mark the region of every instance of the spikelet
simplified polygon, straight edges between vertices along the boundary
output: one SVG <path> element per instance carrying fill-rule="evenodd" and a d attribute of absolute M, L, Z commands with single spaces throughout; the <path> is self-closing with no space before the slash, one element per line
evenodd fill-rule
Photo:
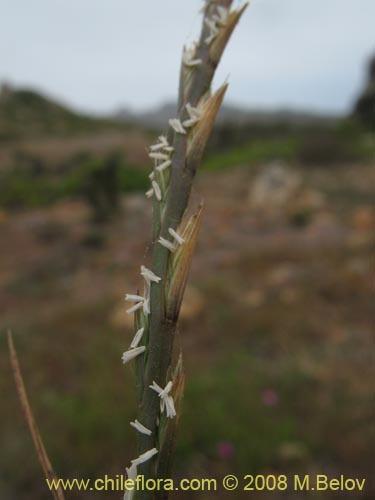
<path fill-rule="evenodd" d="M 180 416 L 185 384 L 185 374 L 183 366 L 182 356 L 180 355 L 173 374 L 173 397 L 177 415 L 175 419 L 169 419 L 165 418 L 161 420 L 159 428 L 158 440 L 159 442 L 159 452 L 156 465 L 157 471 L 157 477 L 170 477 L 170 474 L 172 466 L 172 461 L 175 445 L 177 427 Z"/>
<path fill-rule="evenodd" d="M 224 50 L 234 29 L 248 6 L 250 2 L 246 2 L 243 6 L 238 9 L 229 12 L 227 20 L 225 26 L 221 27 L 218 34 L 212 42 L 210 48 L 210 57 L 214 64 L 217 64 L 220 60 Z"/>
<path fill-rule="evenodd" d="M 191 262 L 199 233 L 203 212 L 203 204 L 201 203 L 196 212 L 191 216 L 183 230 L 178 232 L 185 241 L 171 257 L 171 262 L 169 282 L 166 305 L 166 316 L 168 320 L 175 322 L 177 321 L 187 281 Z"/>
<path fill-rule="evenodd" d="M 188 142 L 187 159 L 187 166 L 194 171 L 199 164 L 203 155 L 204 150 L 215 122 L 216 117 L 221 105 L 228 87 L 228 83 L 224 83 L 212 96 L 206 98 L 201 111 L 201 117 L 189 136 Z"/>

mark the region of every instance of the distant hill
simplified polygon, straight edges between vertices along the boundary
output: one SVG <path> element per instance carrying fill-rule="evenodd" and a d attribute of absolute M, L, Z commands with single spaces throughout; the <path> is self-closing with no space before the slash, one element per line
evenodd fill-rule
<path fill-rule="evenodd" d="M 242 108 L 228 104 L 224 104 L 220 110 L 217 121 L 218 124 L 230 124 L 240 126 L 252 124 L 265 125 L 279 123 L 295 125 L 326 124 L 337 121 L 338 116 L 325 115 L 307 111 L 296 111 L 284 110 L 268 111 Z M 122 109 L 115 114 L 114 118 L 124 123 L 133 123 L 141 126 L 155 128 L 165 128 L 169 118 L 175 116 L 176 112 L 176 106 L 172 103 L 165 103 L 160 106 L 145 112 L 136 113 L 126 108 Z"/>
<path fill-rule="evenodd" d="M 32 89 L 15 89 L 8 85 L 4 84 L 0 86 L 0 141 L 56 136 L 62 137 L 111 129 L 118 130 L 130 127 L 165 130 L 169 118 L 176 115 L 176 106 L 171 103 L 166 103 L 149 111 L 136 113 L 126 108 L 122 109 L 111 116 L 99 118 L 73 111 L 66 106 Z M 250 125 L 259 125 L 263 126 L 279 124 L 300 126 L 309 125 L 328 125 L 337 121 L 339 117 L 323 115 L 310 112 L 301 112 L 286 110 L 271 111 L 253 110 L 231 105 L 224 105 L 220 110 L 217 121 L 219 125 L 227 124 L 242 127 Z"/>
<path fill-rule="evenodd" d="M 61 104 L 31 89 L 14 89 L 7 84 L 3 84 L 0 89 L 0 140 L 17 139 L 25 137 L 32 137 L 57 135 L 61 136 L 97 130 L 106 127 L 120 128 L 120 123 L 108 119 L 100 119 L 78 113 L 73 111 Z"/>

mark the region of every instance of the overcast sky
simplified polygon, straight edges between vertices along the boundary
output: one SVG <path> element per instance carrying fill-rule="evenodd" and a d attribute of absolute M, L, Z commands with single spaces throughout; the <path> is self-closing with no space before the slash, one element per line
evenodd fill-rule
<path fill-rule="evenodd" d="M 18 86 L 33 86 L 81 110 L 110 112 L 122 105 L 136 110 L 145 109 L 175 98 L 182 45 L 193 38 L 200 24 L 199 7 L 204 3 L 200 0 L 0 0 L 0 80 L 6 80 Z M 348 110 L 363 84 L 366 62 L 375 48 L 374 30 L 375 0 L 253 0 L 230 43 L 215 80 L 216 85 L 230 75 L 230 88 L 226 98 L 228 102 L 259 108 L 289 107 L 341 112 Z"/>

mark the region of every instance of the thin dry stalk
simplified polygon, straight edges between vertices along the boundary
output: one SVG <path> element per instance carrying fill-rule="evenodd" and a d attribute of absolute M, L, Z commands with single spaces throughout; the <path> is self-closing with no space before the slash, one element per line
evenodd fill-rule
<path fill-rule="evenodd" d="M 13 340 L 12 334 L 9 330 L 8 335 L 8 339 L 9 355 L 13 374 L 20 403 L 32 437 L 36 451 L 46 479 L 51 482 L 58 480 L 55 474 L 45 448 L 32 412 L 27 395 L 23 378 Z M 59 484 L 56 490 L 50 490 L 55 500 L 65 500 L 63 492 Z M 54 484 L 58 484 L 56 481 Z"/>

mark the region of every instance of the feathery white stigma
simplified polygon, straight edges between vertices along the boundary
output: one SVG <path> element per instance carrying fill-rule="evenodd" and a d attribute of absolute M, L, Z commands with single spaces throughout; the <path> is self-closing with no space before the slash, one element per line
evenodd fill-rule
<path fill-rule="evenodd" d="M 196 48 L 196 44 L 194 44 L 190 47 L 186 47 L 184 48 L 183 57 L 183 62 L 185 66 L 190 67 L 194 67 L 199 65 L 202 63 L 202 59 L 196 58 L 195 59 Z"/>
<path fill-rule="evenodd" d="M 158 139 L 160 142 L 151 146 L 149 151 L 153 151 L 153 152 L 162 150 L 163 149 L 169 145 L 166 137 L 164 136 L 160 136 Z"/>
<path fill-rule="evenodd" d="M 172 165 L 172 161 L 171 160 L 167 160 L 165 161 L 156 167 L 156 170 L 159 172 L 161 172 L 168 168 Z"/>
<path fill-rule="evenodd" d="M 178 119 L 170 119 L 169 121 L 169 125 L 174 129 L 176 133 L 185 134 L 186 134 L 186 131 L 183 126 L 180 120 Z"/>
<path fill-rule="evenodd" d="M 165 410 L 168 418 L 175 418 L 176 414 L 173 397 L 169 395 L 173 385 L 171 381 L 170 381 L 163 390 L 154 380 L 153 384 L 149 386 L 152 390 L 158 393 L 161 400 L 160 405 L 161 413 Z"/>
<path fill-rule="evenodd" d="M 150 180 L 154 180 L 155 178 L 155 172 L 153 171 L 149 174 L 148 178 L 149 176 Z"/>
<path fill-rule="evenodd" d="M 154 189 L 152 188 L 150 188 L 145 194 L 145 195 L 147 198 L 151 198 L 152 197 L 154 193 Z"/>
<path fill-rule="evenodd" d="M 176 245 L 162 237 L 160 237 L 158 241 L 158 243 L 159 243 L 173 253 L 176 251 Z"/>
<path fill-rule="evenodd" d="M 158 453 L 158 450 L 155 448 L 153 448 L 140 455 L 137 459 L 131 460 L 131 462 L 132 464 L 137 466 L 149 460 Z"/>
<path fill-rule="evenodd" d="M 169 159 L 169 155 L 164 153 L 158 152 L 151 152 L 153 153 L 149 153 L 149 157 L 155 160 L 164 161 Z"/>
<path fill-rule="evenodd" d="M 184 121 L 183 124 L 186 127 L 191 127 L 193 126 L 200 120 L 202 113 L 198 108 L 194 107 L 189 103 L 187 103 L 186 108 L 188 112 L 190 118 L 189 119 Z"/>
<path fill-rule="evenodd" d="M 145 346 L 141 346 L 124 352 L 122 356 L 122 360 L 123 364 L 125 364 L 132 360 L 145 351 Z"/>
<path fill-rule="evenodd" d="M 135 422 L 130 422 L 130 425 L 142 434 L 144 434 L 150 436 L 152 433 L 153 432 L 141 424 L 138 420 L 133 421 Z"/>
<path fill-rule="evenodd" d="M 209 36 L 205 39 L 205 43 L 208 45 L 210 45 L 214 39 L 218 36 L 219 32 L 219 30 L 214 20 L 212 19 L 205 19 L 204 21 L 210 30 L 210 32 Z"/>
<path fill-rule="evenodd" d="M 162 200 L 162 196 L 161 189 L 158 183 L 154 180 L 153 179 L 152 184 L 153 191 L 158 201 L 160 201 Z"/>
<path fill-rule="evenodd" d="M 130 348 L 134 348 L 138 347 L 140 341 L 142 337 L 144 332 L 144 328 L 140 328 L 136 333 L 130 345 Z"/>
<path fill-rule="evenodd" d="M 174 151 L 174 147 L 170 146 L 168 146 L 164 148 L 164 152 L 165 151 L 169 153 L 172 153 Z"/>
<path fill-rule="evenodd" d="M 229 9 L 219 5 L 217 7 L 216 6 L 218 14 L 213 14 L 212 19 L 220 26 L 224 26 L 227 24 L 229 16 Z"/>
<path fill-rule="evenodd" d="M 145 280 L 147 284 L 150 284 L 152 282 L 159 283 L 161 280 L 161 278 L 156 275 L 150 270 L 144 266 L 142 264 L 141 269 L 141 274 Z"/>
<path fill-rule="evenodd" d="M 174 238 L 179 245 L 181 245 L 185 243 L 185 241 L 173 228 L 169 228 L 168 231 L 170 235 Z"/>

